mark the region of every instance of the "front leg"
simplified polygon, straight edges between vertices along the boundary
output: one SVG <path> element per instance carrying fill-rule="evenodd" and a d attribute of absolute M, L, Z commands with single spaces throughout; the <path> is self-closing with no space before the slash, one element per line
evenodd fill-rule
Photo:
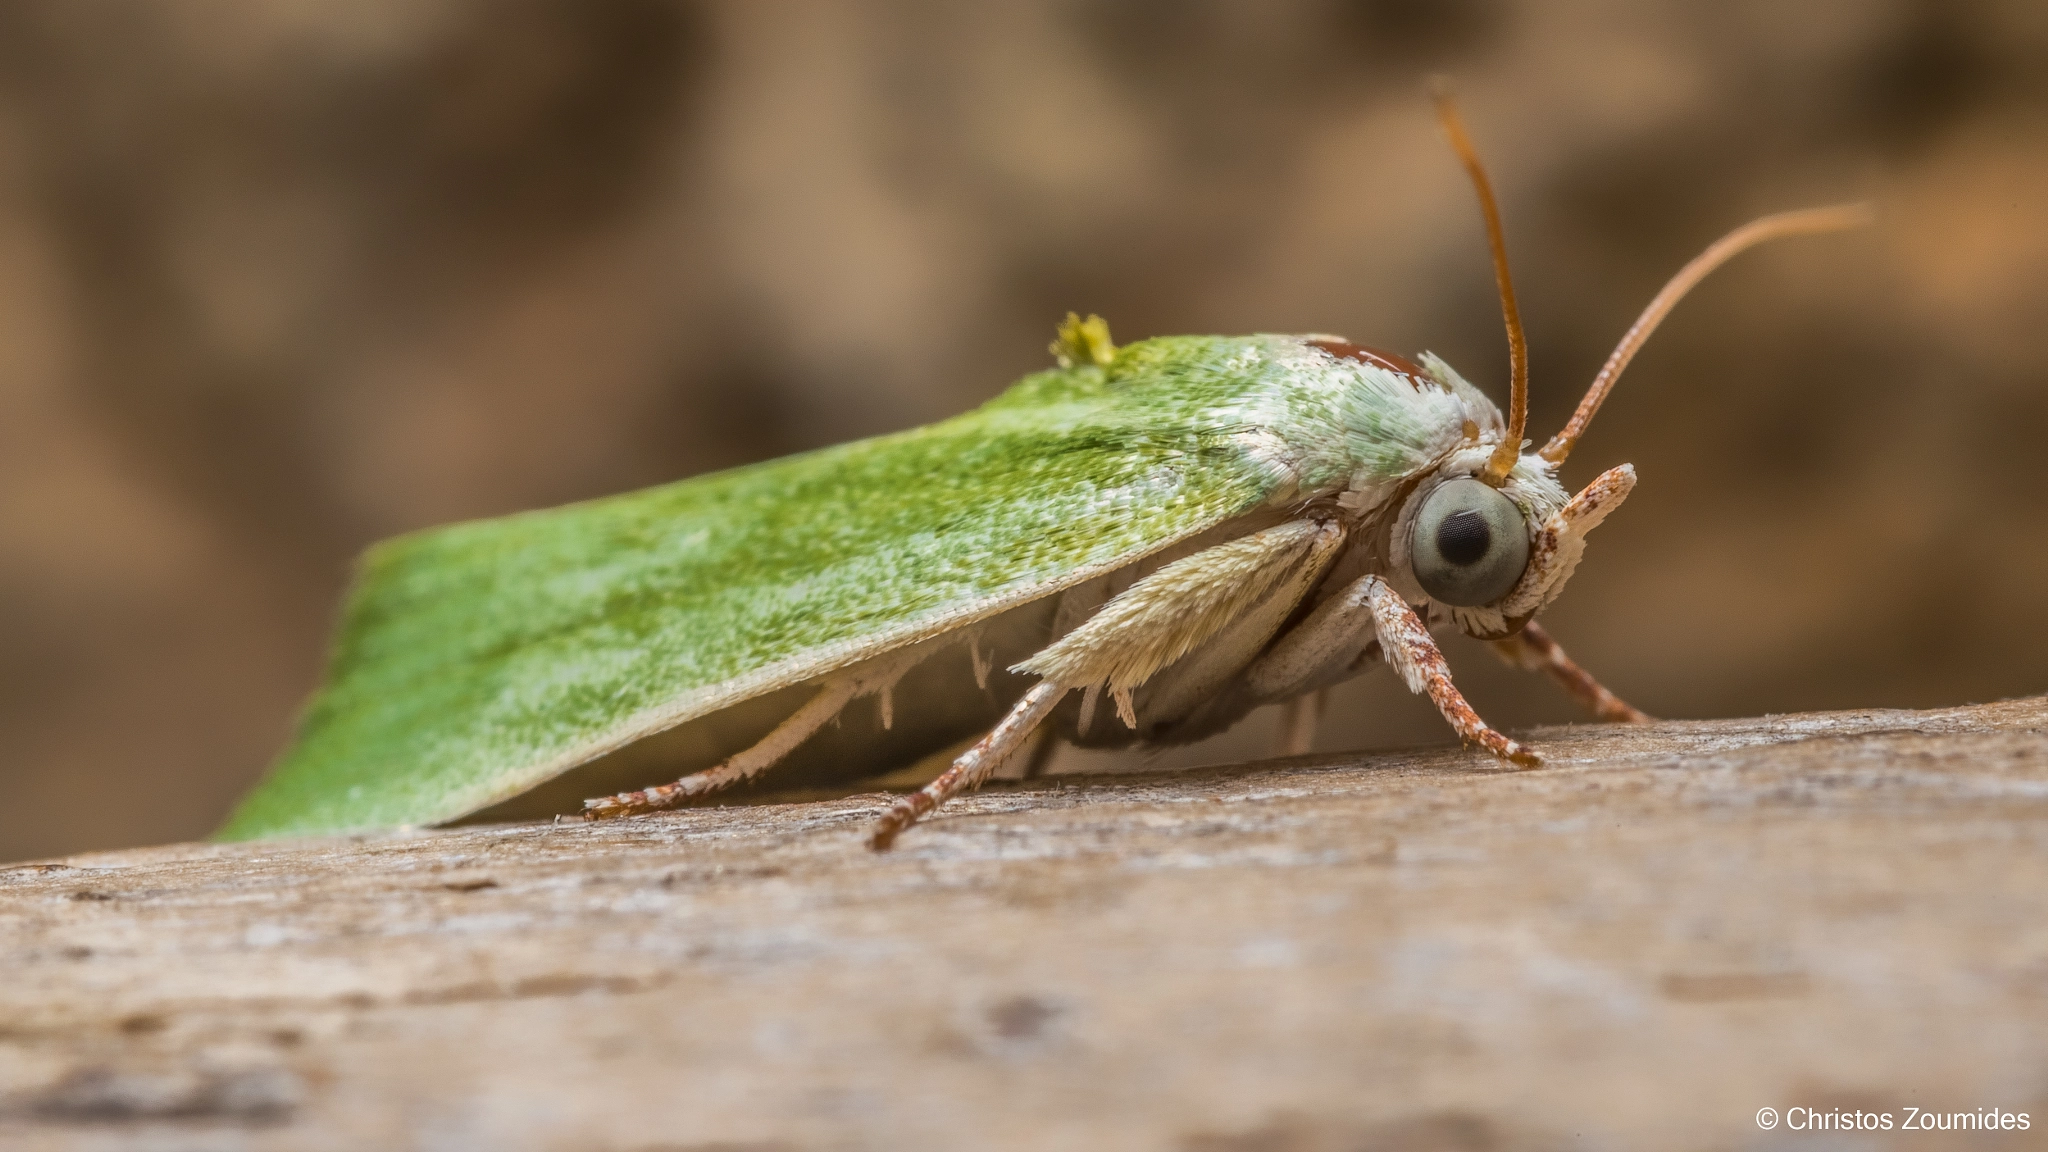
<path fill-rule="evenodd" d="M 1246 687 L 1259 700 L 1287 699 L 1326 680 L 1332 668 L 1348 663 L 1369 638 L 1377 640 L 1383 656 L 1413 692 L 1426 693 L 1463 741 L 1484 747 L 1495 756 L 1527 768 L 1541 764 L 1535 753 L 1486 725 L 1454 685 L 1442 653 L 1417 615 L 1381 577 L 1367 574 L 1320 607 L 1246 671 Z"/>
<path fill-rule="evenodd" d="M 1361 578 L 1372 583 L 1364 596 L 1371 612 L 1384 657 L 1414 693 L 1425 692 L 1464 742 L 1479 744 L 1499 758 L 1527 768 L 1540 766 L 1541 760 L 1533 751 L 1487 726 L 1453 685 L 1447 664 L 1423 622 L 1397 592 L 1376 575 Z"/>

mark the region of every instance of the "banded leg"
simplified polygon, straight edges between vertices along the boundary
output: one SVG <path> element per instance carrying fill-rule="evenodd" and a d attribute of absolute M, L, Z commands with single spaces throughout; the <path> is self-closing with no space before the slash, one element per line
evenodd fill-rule
<path fill-rule="evenodd" d="M 993 730 L 960 755 L 946 771 L 917 792 L 898 798 L 875 825 L 868 844 L 876 851 L 887 851 L 901 833 L 959 792 L 978 785 L 1028 740 L 1032 733 L 1061 700 L 1069 689 L 1046 680 L 1033 687 Z"/>
<path fill-rule="evenodd" d="M 1462 741 L 1482 746 L 1497 757 L 1525 768 L 1540 767 L 1541 759 L 1527 747 L 1487 726 L 1452 683 L 1447 664 L 1424 624 L 1398 593 L 1377 576 L 1362 577 L 1364 599 L 1372 615 L 1383 656 L 1414 693 L 1426 693 Z"/>
<path fill-rule="evenodd" d="M 1543 672 L 1601 721 L 1643 724 L 1654 718 L 1623 701 L 1602 685 L 1588 672 L 1569 658 L 1560 646 L 1537 624 L 1530 622 L 1516 635 L 1492 643 L 1496 653 L 1507 662 L 1525 670 Z"/>
<path fill-rule="evenodd" d="M 1377 640 L 1383 657 L 1413 692 L 1426 693 L 1463 741 L 1480 745 L 1498 757 L 1528 768 L 1541 764 L 1535 753 L 1486 725 L 1452 683 L 1446 662 L 1420 618 L 1380 576 L 1369 575 L 1360 577 L 1322 605 L 1246 670 L 1246 687 L 1257 700 L 1286 700 L 1329 680 L 1333 671 L 1349 665 L 1371 640 Z"/>
<path fill-rule="evenodd" d="M 816 695 L 754 745 L 713 766 L 670 784 L 584 801 L 586 819 L 612 818 L 653 812 L 737 784 L 776 764 L 842 711 L 854 698 L 878 693 L 881 724 L 886 730 L 892 721 L 891 692 L 898 681 L 926 655 L 915 648 L 849 671 L 825 683 Z"/>
<path fill-rule="evenodd" d="M 816 695 L 756 744 L 710 768 L 688 775 L 673 783 L 584 801 L 585 819 L 601 819 L 643 814 L 663 809 L 743 781 L 778 762 L 829 721 L 861 693 L 862 683 L 849 678 L 826 684 Z"/>

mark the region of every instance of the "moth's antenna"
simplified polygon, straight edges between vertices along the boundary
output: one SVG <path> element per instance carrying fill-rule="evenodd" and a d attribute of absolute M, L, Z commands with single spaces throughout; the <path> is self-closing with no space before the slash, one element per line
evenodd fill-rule
<path fill-rule="evenodd" d="M 1728 233 L 1687 264 L 1656 295 L 1608 358 L 1568 423 L 1539 452 L 1540 457 L 1554 466 L 1565 460 L 1616 383 L 1618 377 L 1652 332 L 1685 294 L 1712 271 L 1746 249 L 1769 240 L 1795 235 L 1828 232 L 1866 226 L 1874 222 L 1875 214 L 1870 205 L 1859 203 L 1785 212 L 1762 217 Z"/>
<path fill-rule="evenodd" d="M 1491 486 L 1500 488 L 1519 456 L 1527 418 L 1528 384 L 1527 346 L 1509 270 L 1503 230 L 1496 201 L 1482 163 L 1463 126 L 1447 77 L 1431 77 L 1430 89 L 1442 127 L 1472 180 L 1484 218 L 1508 336 L 1511 362 L 1511 390 L 1507 433 L 1477 478 Z"/>

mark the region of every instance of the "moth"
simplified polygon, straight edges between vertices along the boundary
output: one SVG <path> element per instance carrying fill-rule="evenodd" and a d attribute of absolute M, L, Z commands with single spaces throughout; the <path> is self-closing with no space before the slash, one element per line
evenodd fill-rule
<path fill-rule="evenodd" d="M 1527 357 L 1494 193 L 1448 95 L 1437 110 L 1479 196 L 1511 350 L 1508 413 L 1433 354 L 1409 358 L 1323 334 L 1155 338 L 1117 348 L 1101 319 L 1069 316 L 1052 347 L 1057 366 L 1026 377 L 983 407 L 942 423 L 591 502 L 419 532 L 375 545 L 361 560 L 321 687 L 278 764 L 229 819 L 223 837 L 254 838 L 559 814 L 577 805 L 591 818 L 637 815 L 692 801 L 773 770 L 785 783 L 849 783 L 967 744 L 933 780 L 889 805 L 869 837 L 876 850 L 1016 756 L 1032 771 L 1058 741 L 1099 748 L 1191 741 L 1225 729 L 1262 704 L 1287 704 L 1283 751 L 1306 750 L 1324 689 L 1383 663 L 1432 701 L 1461 740 L 1518 767 L 1539 765 L 1538 753 L 1486 725 L 1456 688 L 1431 629 L 1455 628 L 1552 677 L 1603 720 L 1644 719 L 1574 663 L 1532 619 L 1562 591 L 1595 528 L 1630 494 L 1636 473 L 1624 463 L 1570 494 L 1556 476 L 1630 359 L 1679 298 L 1712 269 L 1759 241 L 1864 224 L 1864 207 L 1840 206 L 1766 216 L 1723 237 L 1671 279 L 1620 342 L 1566 425 L 1540 449 L 1526 452 Z"/>

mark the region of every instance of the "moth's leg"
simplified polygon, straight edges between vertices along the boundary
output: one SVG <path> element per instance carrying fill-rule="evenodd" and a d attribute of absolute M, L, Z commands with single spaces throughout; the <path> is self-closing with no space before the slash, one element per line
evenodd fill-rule
<path fill-rule="evenodd" d="M 1464 742 L 1479 744 L 1498 757 L 1524 767 L 1539 767 L 1541 760 L 1534 752 L 1486 725 L 1452 683 L 1448 666 L 1424 624 L 1398 593 L 1377 576 L 1363 577 L 1365 602 L 1372 615 L 1383 656 L 1413 692 L 1425 692 Z"/>
<path fill-rule="evenodd" d="M 585 818 L 596 819 L 634 815 L 660 810 L 742 781 L 781 760 L 832 719 L 860 693 L 861 683 L 850 678 L 826 684 L 815 696 L 759 742 L 715 766 L 684 777 L 674 783 L 584 801 Z"/>
<path fill-rule="evenodd" d="M 1649 723 L 1653 718 L 1622 700 L 1601 684 L 1588 672 L 1569 658 L 1560 646 L 1537 624 L 1530 622 L 1516 635 L 1492 643 L 1496 653 L 1509 663 L 1525 670 L 1544 672 L 1569 695 L 1604 722 Z"/>
<path fill-rule="evenodd" d="M 844 675 L 827 682 L 813 697 L 756 744 L 707 769 L 692 774 L 670 784 L 585 801 L 585 818 L 596 819 L 635 815 L 660 810 L 739 783 L 778 763 L 860 696 L 880 693 L 884 728 L 889 725 L 889 693 L 900 678 L 921 658 L 921 654 L 908 654 L 872 666 L 863 673 Z"/>
<path fill-rule="evenodd" d="M 1032 688 L 993 730 L 960 755 L 946 771 L 917 792 L 898 798 L 876 824 L 868 842 L 875 851 L 886 851 L 901 833 L 956 794 L 980 784 L 1013 753 L 1020 748 L 1070 689 L 1044 680 Z"/>
<path fill-rule="evenodd" d="M 1300 694 L 1284 702 L 1280 726 L 1278 756 L 1296 756 L 1311 753 L 1321 717 L 1327 701 L 1327 689 Z"/>
<path fill-rule="evenodd" d="M 1377 639 L 1382 655 L 1413 692 L 1426 693 L 1463 741 L 1481 745 L 1498 757 L 1529 768 L 1541 762 L 1529 749 L 1487 726 L 1453 685 L 1446 662 L 1422 621 L 1391 587 L 1377 575 L 1366 575 L 1353 582 L 1285 636 L 1246 671 L 1246 687 L 1257 699 L 1288 699 L 1316 685 L 1336 668 L 1347 667 L 1370 639 Z"/>

